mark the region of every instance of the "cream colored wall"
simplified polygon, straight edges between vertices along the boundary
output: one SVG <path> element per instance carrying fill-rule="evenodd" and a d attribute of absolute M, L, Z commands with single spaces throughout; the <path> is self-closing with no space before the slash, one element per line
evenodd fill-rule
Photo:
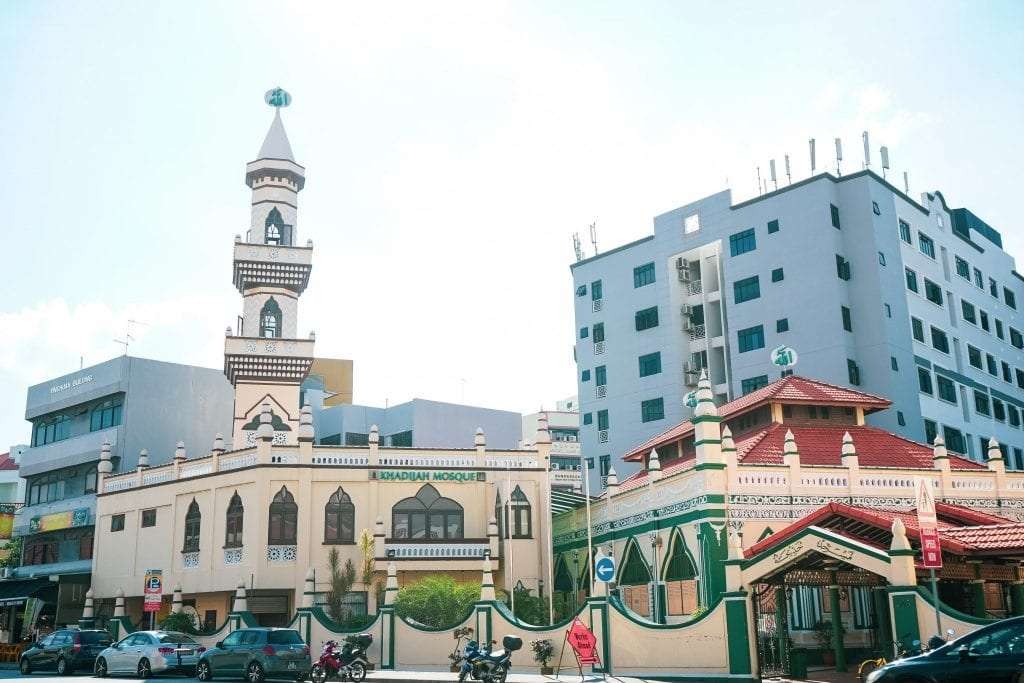
<path fill-rule="evenodd" d="M 295 410 L 299 399 L 299 386 L 288 384 L 264 384 L 244 382 L 238 382 L 235 388 L 235 394 L 233 444 L 236 449 L 247 448 L 246 437 L 241 427 L 260 414 L 262 404 L 268 393 L 272 398 L 272 410 L 290 425 L 291 432 L 286 433 L 286 441 L 290 444 L 296 443 L 299 423 L 299 413 Z"/>
<path fill-rule="evenodd" d="M 297 334 L 298 296 L 290 290 L 276 287 L 259 287 L 245 290 L 243 301 L 243 310 L 244 326 L 239 336 L 254 337 L 260 337 L 259 331 L 261 323 L 260 312 L 268 300 L 272 297 L 280 308 L 282 313 L 281 338 L 286 339 L 295 339 Z"/>

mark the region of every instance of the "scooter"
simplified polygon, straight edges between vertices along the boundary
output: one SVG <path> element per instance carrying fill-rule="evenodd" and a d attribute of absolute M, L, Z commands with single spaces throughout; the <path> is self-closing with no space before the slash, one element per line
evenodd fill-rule
<path fill-rule="evenodd" d="M 512 653 L 522 648 L 522 640 L 515 636 L 506 635 L 502 640 L 503 650 L 492 651 L 488 648 L 480 648 L 477 641 L 471 641 L 467 644 L 463 655 L 458 679 L 459 683 L 465 683 L 467 678 L 484 683 L 504 683 L 508 673 Z M 492 641 L 492 646 L 497 641 Z"/>
<path fill-rule="evenodd" d="M 371 634 L 365 633 L 345 637 L 343 646 L 339 649 L 338 643 L 332 639 L 325 642 L 319 659 L 312 667 L 310 676 L 313 683 L 324 683 L 328 681 L 352 681 L 356 683 L 361 683 L 365 678 L 369 663 L 365 653 L 373 639 Z"/>

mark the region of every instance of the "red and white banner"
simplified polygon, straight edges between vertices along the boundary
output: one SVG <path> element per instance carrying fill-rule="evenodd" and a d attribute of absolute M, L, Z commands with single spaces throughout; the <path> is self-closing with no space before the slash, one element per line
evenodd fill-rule
<path fill-rule="evenodd" d="M 941 548 L 937 525 L 937 518 L 934 494 L 931 479 L 924 477 L 917 477 L 916 488 L 916 506 L 922 554 L 922 566 L 931 569 L 940 569 L 942 565 Z"/>

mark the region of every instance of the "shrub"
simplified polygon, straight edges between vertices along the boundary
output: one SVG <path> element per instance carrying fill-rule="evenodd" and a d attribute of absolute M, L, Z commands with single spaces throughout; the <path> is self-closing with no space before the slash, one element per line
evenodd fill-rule
<path fill-rule="evenodd" d="M 548 639 L 531 640 L 531 648 L 534 654 L 534 660 L 543 667 L 547 667 L 549 660 L 553 657 L 554 649 L 552 642 Z"/>
<path fill-rule="evenodd" d="M 399 590 L 394 606 L 397 614 L 402 617 L 432 628 L 443 628 L 455 626 L 464 620 L 470 613 L 473 605 L 480 597 L 480 584 L 468 583 L 457 583 L 452 577 L 444 575 L 428 576 Z"/>
<path fill-rule="evenodd" d="M 160 629 L 170 631 L 175 631 L 194 635 L 200 633 L 195 620 L 190 613 L 183 612 L 171 612 L 159 625 Z"/>

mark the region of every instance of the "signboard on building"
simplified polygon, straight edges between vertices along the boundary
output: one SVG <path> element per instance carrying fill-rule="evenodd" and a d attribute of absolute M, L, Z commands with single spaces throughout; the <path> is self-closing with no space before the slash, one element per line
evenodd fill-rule
<path fill-rule="evenodd" d="M 786 368 L 791 367 L 796 365 L 798 361 L 798 355 L 796 351 L 790 347 L 784 345 L 775 348 L 771 352 L 771 362 L 775 365 Z"/>
<path fill-rule="evenodd" d="M 144 612 L 159 612 L 161 607 L 162 597 L 162 570 L 158 569 L 146 569 L 144 584 Z"/>
<path fill-rule="evenodd" d="M 62 512 L 36 516 L 31 517 L 29 524 L 29 533 L 33 534 L 84 526 L 89 525 L 89 508 L 79 508 Z"/>
<path fill-rule="evenodd" d="M 94 379 L 92 375 L 84 375 L 64 382 L 59 384 L 53 385 L 49 389 L 49 394 L 56 394 L 79 386 L 83 384 L 90 383 Z"/>
<path fill-rule="evenodd" d="M 942 567 L 942 557 L 937 525 L 937 518 L 933 488 L 931 479 L 924 477 L 917 477 L 916 486 L 916 509 L 919 529 L 922 554 L 922 566 L 929 569 L 938 569 Z"/>
<path fill-rule="evenodd" d="M 486 481 L 486 476 L 484 472 L 449 471 L 384 471 L 371 472 L 371 477 L 380 481 L 413 482 L 437 481 L 442 482 L 469 482 Z"/>

